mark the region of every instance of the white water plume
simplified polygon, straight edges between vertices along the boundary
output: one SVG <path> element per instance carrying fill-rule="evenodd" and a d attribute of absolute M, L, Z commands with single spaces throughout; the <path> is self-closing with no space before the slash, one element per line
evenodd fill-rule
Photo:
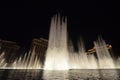
<path fill-rule="evenodd" d="M 110 52 L 109 52 L 105 42 L 100 36 L 97 41 L 94 42 L 95 47 L 98 59 L 99 68 L 102 69 L 106 69 L 107 68 L 112 69 L 110 68 L 115 68 L 114 62 L 111 55 L 110 56 Z"/>
<path fill-rule="evenodd" d="M 57 16 L 53 17 L 51 23 L 51 27 L 49 37 L 48 49 L 47 50 L 46 56 L 44 69 L 47 70 L 66 70 L 70 69 L 68 67 L 68 59 L 69 57 L 67 47 L 67 26 L 66 17 L 64 22 L 63 17 L 61 20 L 60 16 L 55 17 Z"/>
<path fill-rule="evenodd" d="M 72 45 L 72 41 L 69 43 L 66 42 L 70 40 L 67 39 L 67 22 L 66 18 L 65 18 L 58 16 L 54 16 L 51 21 L 49 37 L 48 48 L 46 52 L 45 58 L 44 65 L 42 63 L 40 57 L 37 56 L 37 53 L 35 53 L 36 46 L 32 51 L 30 49 L 29 53 L 24 54 L 26 55 L 21 56 L 18 58 L 12 63 L 7 63 L 5 59 L 5 54 L 4 52 L 0 54 L 0 68 L 9 69 L 36 69 L 53 70 L 61 70 L 78 69 L 119 69 L 120 67 L 120 58 L 119 58 L 115 60 L 114 59 L 111 55 L 107 46 L 107 45 L 104 40 L 100 37 L 99 37 L 97 41 L 94 41 L 94 48 L 91 50 L 94 50 L 93 53 L 88 53 L 85 48 L 83 40 L 80 39 L 78 43 L 78 52 L 75 52 L 74 50 L 74 46 Z M 95 54 L 97 55 L 94 55 Z"/>
<path fill-rule="evenodd" d="M 24 57 L 21 57 L 15 60 L 14 63 L 13 63 L 11 68 L 16 69 L 41 69 L 42 67 L 42 65 L 39 58 L 37 58 L 39 57 L 35 55 L 35 48 L 34 46 L 32 53 L 31 51 L 27 54 L 29 55 L 25 54 Z"/>
<path fill-rule="evenodd" d="M 88 55 L 86 51 L 85 52 L 85 48 L 83 40 L 81 39 L 78 43 L 78 52 L 75 53 L 73 49 L 72 52 L 68 51 L 70 52 L 70 55 L 69 59 L 70 57 L 69 61 L 69 65 L 70 67 L 68 68 L 73 69 L 97 69 L 98 68 L 97 61 L 97 60 L 93 54 Z M 74 48 L 70 48 L 72 49 Z"/>
<path fill-rule="evenodd" d="M 0 55 L 0 69 L 4 69 L 7 65 L 7 64 L 4 57 L 5 56 L 5 52 L 2 52 Z"/>
<path fill-rule="evenodd" d="M 116 61 L 114 61 L 118 63 L 115 64 L 113 59 L 111 55 L 110 54 L 109 49 L 108 51 L 107 45 L 103 39 L 102 38 L 98 38 L 98 40 L 96 41 L 94 41 L 94 46 L 95 46 L 93 50 L 95 50 L 95 53 L 94 53 L 90 54 L 92 53 L 87 53 L 85 50 L 84 44 L 82 43 L 84 43 L 81 39 L 80 42 L 77 44 L 79 44 L 78 49 L 79 49 L 78 53 L 73 53 L 75 52 L 70 53 L 70 62 L 69 60 L 70 64 L 70 69 L 117 69 L 115 68 L 119 67 L 119 59 Z M 94 54 L 95 54 L 97 55 L 95 56 Z M 117 66 L 117 67 L 115 66 L 116 64 Z"/>
<path fill-rule="evenodd" d="M 119 56 L 116 62 L 115 60 L 116 66 L 117 67 L 115 68 L 120 69 L 120 58 Z"/>

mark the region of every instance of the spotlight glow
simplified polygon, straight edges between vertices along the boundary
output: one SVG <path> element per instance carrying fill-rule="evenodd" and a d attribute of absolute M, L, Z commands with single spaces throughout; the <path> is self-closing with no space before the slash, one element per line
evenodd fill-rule
<path fill-rule="evenodd" d="M 54 17 L 53 18 L 51 24 L 51 26 L 49 38 L 49 42 L 47 51 L 46 56 L 45 64 L 44 69 L 47 70 L 68 70 L 69 68 L 68 62 L 69 56 L 67 48 L 67 27 L 66 18 L 64 22 L 62 18 L 62 22 L 59 16 L 58 17 L 56 16 Z"/>
<path fill-rule="evenodd" d="M 44 64 L 45 65 L 43 65 L 38 57 L 35 52 L 35 48 L 27 54 L 27 53 L 23 56 L 21 56 L 12 63 L 7 63 L 5 59 L 5 52 L 2 52 L 2 54 L 0 54 L 0 69 L 36 69 L 53 70 L 61 70 L 78 69 L 120 69 L 120 56 L 119 58 L 115 60 L 111 55 L 110 52 L 107 47 L 112 48 L 112 45 L 108 46 L 105 42 L 100 36 L 97 41 L 94 41 L 94 48 L 91 50 L 95 50 L 96 54 L 95 52 L 96 55 L 92 54 L 87 54 L 85 48 L 83 40 L 80 39 L 78 43 L 78 52 L 75 52 L 73 48 L 72 42 L 70 43 L 68 43 L 67 34 L 67 22 L 66 18 L 60 18 L 60 16 L 54 16 L 51 21 L 51 26 L 50 30 L 49 39 L 48 47 L 46 53 Z M 71 46 L 68 46 L 69 45 Z"/>

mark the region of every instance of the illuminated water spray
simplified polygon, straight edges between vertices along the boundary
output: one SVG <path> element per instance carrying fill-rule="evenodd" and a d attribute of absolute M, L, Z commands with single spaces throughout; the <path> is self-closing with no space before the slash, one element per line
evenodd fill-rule
<path fill-rule="evenodd" d="M 60 16 L 54 16 L 52 19 L 51 23 L 51 27 L 50 31 L 49 40 L 48 48 L 47 50 L 45 63 L 44 68 L 46 70 L 60 70 L 77 69 L 112 69 L 110 68 L 115 69 L 116 67 L 114 63 L 114 61 L 111 55 L 110 54 L 110 53 L 105 42 L 102 38 L 98 38 L 98 40 L 96 41 L 94 41 L 94 47 L 96 56 L 93 54 L 89 54 L 89 56 L 87 52 L 86 52 L 83 40 L 80 39 L 78 43 L 78 50 L 80 51 L 76 52 L 74 51 L 73 47 L 72 42 L 69 43 L 71 44 L 67 44 L 67 24 L 66 19 L 64 22 L 63 19 L 60 19 Z M 119 58 L 117 62 L 116 60 L 117 63 L 118 68 L 119 66 Z M 70 47 L 68 46 L 69 45 L 70 45 Z"/>
<path fill-rule="evenodd" d="M 7 63 L 5 59 L 5 52 L 2 52 L 0 55 L 0 70 L 1 68 L 8 69 L 36 69 L 53 70 L 61 70 L 78 69 L 117 69 L 115 68 L 119 69 L 120 67 L 120 58 L 119 58 L 115 60 L 111 55 L 104 40 L 100 37 L 99 37 L 97 41 L 94 41 L 94 48 L 95 53 L 89 54 L 86 51 L 83 40 L 80 39 L 78 42 L 78 52 L 75 52 L 71 41 L 67 39 L 67 19 L 59 16 L 54 16 L 51 21 L 49 37 L 48 47 L 46 53 L 45 58 L 44 65 L 41 63 L 40 58 L 36 55 L 35 50 L 36 47 L 34 47 L 34 49 L 29 51 L 29 53 L 27 53 L 23 56 L 21 56 L 11 63 Z M 68 42 L 68 41 L 70 41 L 69 45 Z M 95 54 L 97 55 L 94 55 Z"/>
<path fill-rule="evenodd" d="M 44 69 L 49 70 L 67 70 L 69 69 L 69 65 L 68 62 L 69 56 L 67 48 L 67 25 L 66 18 L 64 19 L 65 18 L 60 18 L 60 16 L 55 16 L 54 18 L 53 16 L 51 23 L 51 27 L 49 37 L 49 42 L 47 51 L 46 56 L 45 62 Z"/>
<path fill-rule="evenodd" d="M 35 55 L 35 46 L 32 51 L 29 51 L 28 56 L 26 53 L 22 58 L 22 56 L 18 59 L 16 59 L 13 63 L 11 68 L 14 69 L 41 69 L 42 68 L 42 64 L 39 58 L 37 58 L 39 57 Z"/>
<path fill-rule="evenodd" d="M 5 52 L 1 52 L 3 53 L 0 55 L 0 68 L 4 69 L 5 68 L 7 64 L 4 57 L 5 56 Z"/>
<path fill-rule="evenodd" d="M 97 55 L 98 59 L 98 64 L 100 65 L 98 65 L 100 69 L 113 68 L 115 68 L 114 62 L 111 55 L 110 54 L 110 53 L 107 48 L 105 41 L 101 38 L 99 37 L 98 41 L 95 41 L 94 43 Z"/>

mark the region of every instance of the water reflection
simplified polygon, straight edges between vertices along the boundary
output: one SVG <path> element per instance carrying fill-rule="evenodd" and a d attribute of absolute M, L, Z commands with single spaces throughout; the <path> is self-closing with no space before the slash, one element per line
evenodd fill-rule
<path fill-rule="evenodd" d="M 0 70 L 0 80 L 41 80 L 42 76 L 42 72 L 43 74 L 42 70 L 40 70 L 34 69 L 36 70 L 32 69 L 17 69 L 9 70 L 5 69 L 7 70 Z"/>
<path fill-rule="evenodd" d="M 120 72 L 120 70 L 118 71 L 116 70 L 105 70 L 101 69 L 103 70 L 99 70 L 100 77 L 104 79 L 105 80 L 120 80 L 120 76 L 118 75 L 120 75 L 119 71 Z"/>
<path fill-rule="evenodd" d="M 100 70 L 101 69 L 97 70 L 98 69 L 94 70 L 96 69 L 90 70 L 67 70 L 69 71 L 65 70 L 67 71 L 64 70 L 60 71 L 48 70 L 45 71 L 37 69 L 33 70 L 34 69 L 25 70 L 27 69 L 20 69 L 22 70 L 18 69 L 14 70 L 1 69 L 0 72 L 0 80 L 120 80 L 120 70 L 111 70 L 107 69 L 103 70 L 104 69 Z"/>
<path fill-rule="evenodd" d="M 83 80 L 90 79 L 99 79 L 100 77 L 98 70 L 70 70 L 69 73 L 69 78 L 72 79 L 77 79 L 75 80 L 79 79 Z"/>
<path fill-rule="evenodd" d="M 43 74 L 43 79 L 46 80 L 69 80 L 69 78 L 68 74 L 69 74 L 67 70 L 58 71 L 52 70 L 46 70 L 48 71 L 44 71 Z"/>

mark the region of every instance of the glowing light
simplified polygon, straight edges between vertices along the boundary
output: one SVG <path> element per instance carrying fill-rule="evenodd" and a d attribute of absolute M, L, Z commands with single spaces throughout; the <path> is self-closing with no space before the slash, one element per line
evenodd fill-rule
<path fill-rule="evenodd" d="M 46 56 L 44 69 L 47 70 L 66 70 L 70 69 L 68 67 L 68 61 L 69 57 L 67 47 L 67 27 L 66 18 L 64 23 L 63 18 L 61 22 L 60 16 L 56 17 L 58 16 L 56 16 L 52 18 L 50 33 L 49 38 L 49 42 L 47 51 Z"/>
<path fill-rule="evenodd" d="M 4 51 L 1 55 L 0 53 L 0 69 L 36 69 L 53 70 L 61 70 L 78 69 L 119 69 L 120 67 L 120 57 L 116 60 L 111 56 L 109 50 L 107 50 L 112 48 L 112 46 L 107 44 L 106 44 L 104 40 L 102 38 L 98 38 L 98 40 L 96 41 L 94 41 L 94 48 L 89 50 L 86 52 L 83 40 L 80 40 L 78 43 L 78 52 L 75 52 L 73 48 L 72 41 L 70 44 L 68 44 L 67 33 L 67 22 L 66 18 L 64 19 L 59 16 L 54 16 L 51 21 L 51 25 L 49 37 L 48 49 L 47 49 L 45 61 L 43 66 L 38 56 L 37 57 L 35 53 L 35 46 L 33 50 L 34 51 L 29 51 L 28 55 L 27 53 L 23 56 L 21 56 L 12 63 L 11 64 L 6 62 L 5 57 L 5 53 Z M 92 52 L 96 52 L 96 56 L 93 54 L 88 54 L 90 53 L 94 53 Z M 71 45 L 69 46 L 67 45 Z"/>
<path fill-rule="evenodd" d="M 7 65 L 7 64 L 4 57 L 5 53 L 3 51 L 2 54 L 0 56 L 0 69 L 4 69 Z"/>
<path fill-rule="evenodd" d="M 21 57 L 13 62 L 12 67 L 14 69 L 41 69 L 42 67 L 42 65 L 39 59 L 35 54 L 35 46 L 32 52 L 29 52 L 28 56 L 27 57 L 25 53 L 25 55 L 22 60 L 22 57 Z"/>

